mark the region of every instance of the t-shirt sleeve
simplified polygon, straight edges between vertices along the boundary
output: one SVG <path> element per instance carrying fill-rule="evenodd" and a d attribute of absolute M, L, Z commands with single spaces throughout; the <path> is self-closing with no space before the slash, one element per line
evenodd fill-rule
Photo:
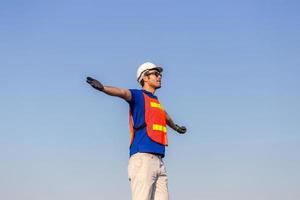
<path fill-rule="evenodd" d="M 131 100 L 130 101 L 126 101 L 131 105 L 133 105 L 136 101 L 139 90 L 135 89 L 129 89 L 129 90 L 131 93 Z"/>

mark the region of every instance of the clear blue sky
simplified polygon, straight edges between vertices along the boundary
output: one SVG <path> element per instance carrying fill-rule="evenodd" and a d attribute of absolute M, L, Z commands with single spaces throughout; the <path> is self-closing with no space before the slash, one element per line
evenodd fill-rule
<path fill-rule="evenodd" d="M 0 13 L 0 186 L 0 200 L 67 200 L 130 199 L 130 190 L 127 178 L 127 167 L 129 138 L 128 121 L 128 105 L 124 100 L 103 95 L 85 84 L 85 76 L 95 77 L 105 84 L 127 88 L 139 88 L 134 76 L 138 65 L 148 60 L 164 67 L 163 87 L 156 93 L 176 123 L 188 126 L 188 132 L 185 136 L 177 135 L 169 129 L 169 145 L 165 159 L 169 176 L 169 186 L 172 200 L 300 200 L 300 103 L 300 2 L 295 0 L 272 0 L 224 1 L 218 0 L 202 1 L 132 0 L 122 1 L 70 0 L 37 1 L 1 0 Z"/>

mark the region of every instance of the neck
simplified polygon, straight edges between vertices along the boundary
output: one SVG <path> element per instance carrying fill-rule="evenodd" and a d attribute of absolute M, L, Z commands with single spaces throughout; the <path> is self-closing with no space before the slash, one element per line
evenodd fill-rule
<path fill-rule="evenodd" d="M 143 89 L 147 91 L 152 93 L 153 95 L 155 93 L 156 89 L 152 87 L 151 87 L 148 85 L 144 85 Z"/>

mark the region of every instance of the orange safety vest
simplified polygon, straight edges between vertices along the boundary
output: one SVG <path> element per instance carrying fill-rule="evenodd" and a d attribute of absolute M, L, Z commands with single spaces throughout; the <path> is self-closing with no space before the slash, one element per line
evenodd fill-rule
<path fill-rule="evenodd" d="M 154 141 L 160 144 L 167 146 L 168 144 L 167 134 L 166 119 L 166 114 L 163 108 L 158 100 L 150 97 L 143 92 L 145 109 L 145 126 L 140 126 L 141 128 L 146 127 L 146 131 L 148 136 Z M 130 145 L 132 144 L 134 137 L 135 133 L 131 111 L 129 111 L 129 118 L 130 134 L 131 138 L 130 141 Z"/>

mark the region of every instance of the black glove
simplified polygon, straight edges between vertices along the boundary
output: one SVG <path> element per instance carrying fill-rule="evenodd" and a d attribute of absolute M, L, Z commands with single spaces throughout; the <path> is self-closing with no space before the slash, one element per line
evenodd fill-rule
<path fill-rule="evenodd" d="M 94 88 L 100 91 L 103 91 L 104 89 L 104 85 L 103 87 L 102 83 L 97 80 L 90 77 L 87 77 L 86 83 L 87 82 L 88 83 Z"/>
<path fill-rule="evenodd" d="M 187 130 L 185 126 L 180 126 L 176 124 L 175 127 L 176 125 L 176 129 L 175 130 L 180 134 L 185 134 Z"/>

